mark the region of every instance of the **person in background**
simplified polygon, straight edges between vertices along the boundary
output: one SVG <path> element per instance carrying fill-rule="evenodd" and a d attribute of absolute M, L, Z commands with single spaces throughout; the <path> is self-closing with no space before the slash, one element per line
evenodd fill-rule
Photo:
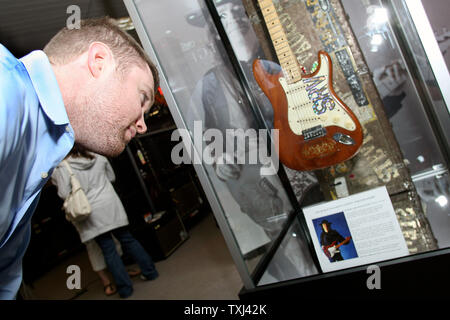
<path fill-rule="evenodd" d="M 79 222 L 74 221 L 73 224 L 77 230 L 83 243 L 90 240 L 94 239 L 101 249 L 107 266 L 115 281 L 119 295 L 123 298 L 131 296 L 133 292 L 133 284 L 122 260 L 117 251 L 112 235 L 120 242 L 122 249 L 130 255 L 140 267 L 142 273 L 141 277 L 145 280 L 155 280 L 159 275 L 151 258 L 142 246 L 131 234 L 127 228 L 128 218 L 122 203 L 111 183 L 115 181 L 115 174 L 107 159 L 103 156 L 88 152 L 76 143 L 67 160 L 73 172 L 80 182 L 90 204 L 92 211 L 89 217 Z M 57 187 L 59 196 L 64 199 L 68 196 L 71 190 L 70 174 L 64 164 L 59 164 L 52 175 L 52 181 Z"/>
<path fill-rule="evenodd" d="M 88 255 L 92 268 L 98 275 L 103 285 L 105 295 L 110 296 L 116 293 L 117 291 L 115 287 L 109 277 L 107 273 L 107 269 L 103 255 L 100 248 L 94 240 L 90 240 L 83 243 L 85 244 Z"/>
<path fill-rule="evenodd" d="M 93 240 L 89 240 L 84 243 L 87 251 L 89 260 L 91 264 L 92 268 L 98 275 L 103 285 L 105 295 L 110 296 L 116 293 L 117 291 L 108 274 L 107 269 L 106 263 L 101 249 L 98 245 L 94 239 Z M 138 269 L 129 268 L 131 269 L 127 269 L 128 274 L 131 278 L 138 275 L 142 272 Z M 118 254 L 122 257 L 123 252 L 119 242 L 113 237 L 116 247 Z"/>
<path fill-rule="evenodd" d="M 155 88 L 159 85 L 158 72 L 154 65 L 136 41 L 108 18 L 82 20 L 79 29 L 64 28 L 53 37 L 43 50 L 36 50 L 18 60 L 0 43 L 0 299 L 15 299 L 22 280 L 22 260 L 29 243 L 31 218 L 36 208 L 43 187 L 60 161 L 64 159 L 76 142 L 88 150 L 107 156 L 115 156 L 121 153 L 136 133 L 144 133 L 147 129 L 144 120 L 144 114 L 153 104 Z"/>
<path fill-rule="evenodd" d="M 322 249 L 324 253 L 331 262 L 341 261 L 345 259 L 340 252 L 339 247 L 343 245 L 347 245 L 350 241 L 351 237 L 349 236 L 345 238 L 337 231 L 331 227 L 331 222 L 326 220 L 322 220 L 320 224 L 321 228 L 322 228 L 322 232 L 320 236 L 320 244 Z"/>

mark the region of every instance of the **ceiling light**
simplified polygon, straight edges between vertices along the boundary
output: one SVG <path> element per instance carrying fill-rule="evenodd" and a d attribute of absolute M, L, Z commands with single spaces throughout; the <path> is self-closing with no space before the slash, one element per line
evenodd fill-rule
<path fill-rule="evenodd" d="M 371 38 L 371 45 L 376 46 L 378 46 L 382 44 L 383 42 L 383 38 L 381 34 L 373 34 Z"/>
<path fill-rule="evenodd" d="M 385 8 L 377 7 L 379 8 L 375 8 L 373 13 L 372 16 L 372 23 L 374 23 L 378 25 L 381 25 L 387 22 L 388 20 L 388 16 L 387 11 Z"/>
<path fill-rule="evenodd" d="M 444 207 L 448 204 L 448 200 L 445 196 L 441 195 L 439 196 L 434 200 L 442 207 Z"/>

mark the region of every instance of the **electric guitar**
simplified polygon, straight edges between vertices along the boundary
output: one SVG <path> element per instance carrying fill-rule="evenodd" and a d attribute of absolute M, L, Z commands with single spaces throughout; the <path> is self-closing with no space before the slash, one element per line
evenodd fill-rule
<path fill-rule="evenodd" d="M 335 240 L 332 244 L 323 247 L 323 250 L 325 254 L 328 258 L 332 258 L 335 254 L 341 252 L 337 249 L 339 249 L 339 247 L 346 244 L 350 241 L 351 237 L 347 237 L 344 241 L 337 245 Z"/>
<path fill-rule="evenodd" d="M 261 60 L 255 60 L 253 64 L 253 72 L 256 81 L 270 101 L 274 111 L 274 128 L 279 130 L 278 143 L 279 157 L 280 161 L 288 167 L 293 169 L 306 171 L 319 169 L 331 166 L 349 159 L 355 155 L 362 143 L 363 137 L 361 125 L 354 113 L 335 93 L 332 84 L 332 62 L 330 57 L 325 51 L 318 51 L 318 67 L 313 73 L 302 76 L 301 68 L 289 45 L 272 0 L 258 0 L 264 18 L 282 69 L 278 74 L 271 74 L 266 71 Z"/>

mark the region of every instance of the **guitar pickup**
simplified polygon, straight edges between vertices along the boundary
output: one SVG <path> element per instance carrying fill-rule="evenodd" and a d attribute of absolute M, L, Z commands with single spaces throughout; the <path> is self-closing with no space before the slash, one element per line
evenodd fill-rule
<path fill-rule="evenodd" d="M 313 139 L 327 135 L 326 134 L 326 129 L 320 125 L 301 131 L 305 141 Z"/>

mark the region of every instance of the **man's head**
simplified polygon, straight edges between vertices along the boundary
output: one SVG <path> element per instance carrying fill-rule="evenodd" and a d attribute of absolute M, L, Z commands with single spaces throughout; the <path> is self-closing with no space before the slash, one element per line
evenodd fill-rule
<path fill-rule="evenodd" d="M 330 231 L 330 227 L 331 223 L 326 220 L 323 220 L 320 224 L 324 232 L 328 233 Z"/>
<path fill-rule="evenodd" d="M 51 39 L 44 49 L 51 63 L 61 90 L 70 122 L 75 132 L 76 142 L 88 150 L 108 156 L 115 156 L 122 152 L 125 146 L 136 133 L 142 133 L 147 130 L 143 116 L 153 103 L 155 90 L 159 84 L 158 71 L 141 47 L 131 36 L 119 29 L 110 18 L 82 20 L 80 29 L 63 29 Z"/>
<path fill-rule="evenodd" d="M 241 0 L 215 0 L 217 10 L 229 39 L 238 58 L 243 61 L 254 61 L 255 50 L 257 50 L 258 44 L 257 38 L 252 28 L 244 7 Z"/>

